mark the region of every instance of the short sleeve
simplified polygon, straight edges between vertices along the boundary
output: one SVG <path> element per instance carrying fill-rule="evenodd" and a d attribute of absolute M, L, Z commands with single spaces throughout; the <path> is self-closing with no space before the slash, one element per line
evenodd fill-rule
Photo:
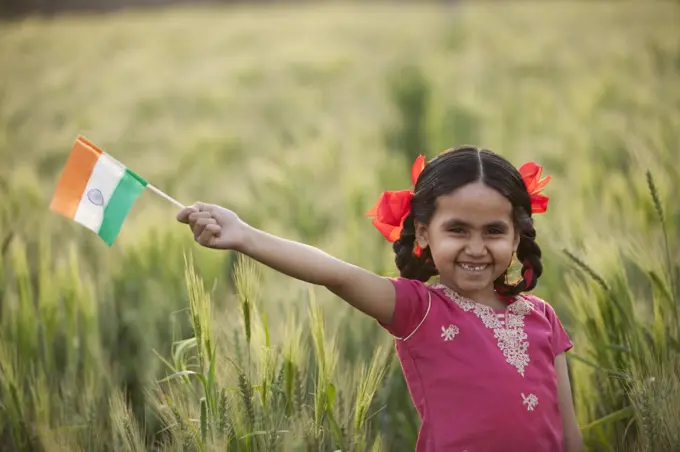
<path fill-rule="evenodd" d="M 424 320 L 429 310 L 431 301 L 429 295 L 428 287 L 423 283 L 419 281 L 400 277 L 387 279 L 393 283 L 395 290 L 395 309 L 392 321 L 388 324 L 379 324 L 397 339 L 406 339 L 411 336 Z"/>
<path fill-rule="evenodd" d="M 573 348 L 573 344 L 552 306 L 544 301 L 543 301 L 545 308 L 545 314 L 552 328 L 552 346 L 554 355 L 556 356 Z"/>

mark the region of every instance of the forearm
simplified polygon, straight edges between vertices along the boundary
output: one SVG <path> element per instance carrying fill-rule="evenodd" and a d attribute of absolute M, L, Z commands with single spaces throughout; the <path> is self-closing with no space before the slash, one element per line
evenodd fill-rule
<path fill-rule="evenodd" d="M 563 426 L 564 448 L 565 452 L 583 452 L 584 448 L 581 432 L 578 425 L 577 418 L 575 413 L 568 370 L 568 365 L 565 353 L 560 353 L 555 359 L 555 368 L 558 380 L 558 397 L 560 410 L 563 418 Z"/>
<path fill-rule="evenodd" d="M 584 447 L 582 437 L 580 432 L 577 427 L 570 432 L 565 432 L 565 436 L 564 441 L 565 449 L 564 447 L 565 452 L 584 452 Z"/>
<path fill-rule="evenodd" d="M 338 286 L 341 275 L 347 271 L 348 264 L 314 247 L 275 236 L 249 226 L 244 226 L 244 230 L 242 243 L 236 250 L 273 269 L 289 276 L 310 283 L 330 287 Z"/>
<path fill-rule="evenodd" d="M 236 250 L 273 269 L 294 278 L 313 284 L 324 286 L 351 305 L 366 314 L 383 323 L 389 323 L 392 319 L 395 303 L 395 290 L 391 282 L 369 271 L 336 258 L 314 247 L 275 236 L 248 226 L 244 226 L 243 239 Z"/>

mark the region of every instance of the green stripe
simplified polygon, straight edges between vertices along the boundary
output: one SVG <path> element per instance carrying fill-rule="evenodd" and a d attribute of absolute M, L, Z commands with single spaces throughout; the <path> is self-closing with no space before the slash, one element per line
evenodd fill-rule
<path fill-rule="evenodd" d="M 132 206 L 143 191 L 147 184 L 145 180 L 127 168 L 125 173 L 119 182 L 105 208 L 102 223 L 98 235 L 110 246 L 112 245 L 119 233 L 123 223 L 129 212 Z"/>
<path fill-rule="evenodd" d="M 126 169 L 126 172 L 130 174 L 131 176 L 135 178 L 145 187 L 147 186 L 148 182 L 134 171 L 130 169 Z"/>

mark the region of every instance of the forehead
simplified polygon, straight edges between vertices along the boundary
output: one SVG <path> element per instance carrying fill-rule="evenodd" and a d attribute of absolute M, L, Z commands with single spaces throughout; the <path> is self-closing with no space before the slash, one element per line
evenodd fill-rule
<path fill-rule="evenodd" d="M 511 222 L 512 206 L 509 200 L 495 190 L 480 182 L 476 182 L 462 187 L 449 194 L 439 197 L 437 201 L 437 210 L 432 220 L 434 222 L 439 222 L 454 218 L 472 224 L 483 224 L 498 221 Z"/>

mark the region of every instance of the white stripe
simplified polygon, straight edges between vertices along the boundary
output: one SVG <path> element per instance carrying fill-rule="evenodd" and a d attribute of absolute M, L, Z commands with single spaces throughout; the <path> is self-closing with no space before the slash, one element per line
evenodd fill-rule
<path fill-rule="evenodd" d="M 103 154 L 97 162 L 94 167 L 89 180 L 81 198 L 74 220 L 93 231 L 98 233 L 102 223 L 104 210 L 117 186 L 124 174 L 124 169 L 114 162 L 110 160 Z M 94 204 L 90 198 L 96 201 L 104 201 L 100 205 Z M 95 191 L 98 190 L 101 196 Z"/>
<path fill-rule="evenodd" d="M 125 165 L 116 159 L 111 155 L 105 152 L 103 152 L 102 155 L 103 156 L 108 159 L 109 159 L 111 163 L 117 165 L 124 170 L 126 167 Z"/>

